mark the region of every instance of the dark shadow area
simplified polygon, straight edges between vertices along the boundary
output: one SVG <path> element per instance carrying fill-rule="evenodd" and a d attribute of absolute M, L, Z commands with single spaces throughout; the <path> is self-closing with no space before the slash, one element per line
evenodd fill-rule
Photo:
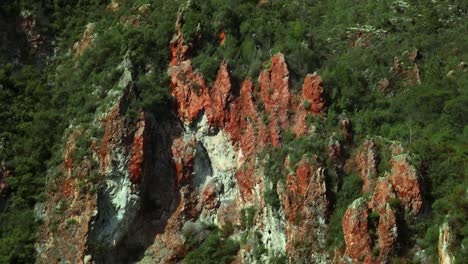
<path fill-rule="evenodd" d="M 179 119 L 174 114 L 170 114 L 165 120 L 159 121 L 150 120 L 144 135 L 145 139 L 144 153 L 143 176 L 140 186 L 141 207 L 136 217 L 130 225 L 128 232 L 113 249 L 104 252 L 100 251 L 99 246 L 93 246 L 89 249 L 95 263 L 132 263 L 137 262 L 142 259 L 147 248 L 152 245 L 157 234 L 163 233 L 168 219 L 174 212 L 179 204 L 180 198 L 179 192 L 176 188 L 176 174 L 171 147 L 173 140 L 179 136 L 182 130 Z"/>

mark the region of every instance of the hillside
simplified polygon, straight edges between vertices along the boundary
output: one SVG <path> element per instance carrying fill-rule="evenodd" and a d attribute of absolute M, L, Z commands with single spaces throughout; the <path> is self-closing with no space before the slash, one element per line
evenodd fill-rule
<path fill-rule="evenodd" d="M 276 0 L 249 1 L 75 0 L 17 1 L 0 2 L 0 263 L 463 263 L 467 256 L 468 181 L 466 172 L 468 125 L 468 2 L 455 0 L 423 1 Z"/>

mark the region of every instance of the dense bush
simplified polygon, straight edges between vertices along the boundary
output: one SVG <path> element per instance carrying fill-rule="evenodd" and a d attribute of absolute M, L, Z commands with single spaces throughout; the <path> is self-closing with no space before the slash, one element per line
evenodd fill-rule
<path fill-rule="evenodd" d="M 198 245 L 194 245 L 189 254 L 186 255 L 184 259 L 184 263 L 190 264 L 203 263 L 215 264 L 219 263 L 223 263 L 227 264 L 232 262 L 239 249 L 239 243 L 230 239 L 224 238 L 221 235 L 219 230 L 213 230 L 206 238 L 202 243 Z"/>

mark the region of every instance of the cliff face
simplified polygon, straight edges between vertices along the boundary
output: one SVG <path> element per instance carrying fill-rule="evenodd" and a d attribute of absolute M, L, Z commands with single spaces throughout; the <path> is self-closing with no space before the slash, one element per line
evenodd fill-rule
<path fill-rule="evenodd" d="M 46 207 L 45 227 L 37 244 L 39 263 L 124 263 L 140 261 L 144 263 L 173 263 L 181 261 L 191 249 L 187 230 L 202 229 L 207 225 L 214 225 L 223 230 L 232 229 L 228 237 L 234 240 L 244 240 L 235 258 L 236 263 L 263 263 L 284 255 L 290 263 L 328 263 L 333 260 L 372 263 L 386 262 L 397 246 L 399 232 L 398 213 L 407 208 L 414 215 L 418 214 L 422 205 L 420 180 L 407 155 L 396 143 L 386 142 L 382 147 L 391 152 L 388 171 L 378 171 L 379 162 L 385 158 L 379 157 L 372 139 L 365 140 L 354 155 L 346 163 L 349 170 L 356 171 L 362 179 L 364 197 L 353 202 L 346 211 L 342 223 L 346 248 L 343 255 L 334 256 L 335 249 L 327 246 L 328 222 L 335 202 L 333 198 L 340 188 L 331 184 L 328 179 L 328 163 L 342 171 L 347 156 L 342 146 L 353 146 L 350 119 L 334 120 L 337 130 L 344 135 L 341 140 L 334 139 L 336 135 L 307 121 L 311 119 L 324 120 L 325 104 L 321 77 L 316 73 L 305 76 L 301 93 L 292 93 L 286 59 L 280 52 L 271 58 L 271 66 L 260 73 L 257 83 L 247 77 L 238 88 L 231 81 L 228 63 L 222 62 L 212 86 L 192 67 L 187 46 L 180 31 L 180 17 L 174 37 L 170 44 L 172 55 L 168 71 L 172 94 L 175 101 L 173 113 L 164 120 L 157 120 L 140 109 L 134 115 L 130 110 L 137 89 L 131 76 L 124 72 L 114 105 L 104 111 L 103 118 L 96 118 L 93 127 L 104 130 L 104 134 L 95 138 L 94 143 L 85 147 L 91 152 L 75 163 L 76 141 L 91 131 L 78 127 L 72 130 L 64 150 L 63 164 L 55 170 L 61 175 L 48 185 L 50 198 Z M 273 191 L 280 201 L 280 208 L 274 208 L 265 199 L 266 190 L 273 187 L 264 172 L 269 149 L 283 149 L 288 131 L 292 131 L 292 138 L 303 138 L 321 133 L 330 140 L 327 158 L 319 158 L 321 153 L 300 157 L 298 161 L 289 158 L 279 161 L 286 172 Z M 75 57 L 92 43 L 90 27 L 83 36 L 83 40 L 74 46 Z M 259 244 L 264 250 L 257 250 Z"/>

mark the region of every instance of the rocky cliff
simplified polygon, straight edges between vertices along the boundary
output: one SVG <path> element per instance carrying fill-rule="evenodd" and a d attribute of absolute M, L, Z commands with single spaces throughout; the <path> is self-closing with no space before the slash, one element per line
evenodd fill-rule
<path fill-rule="evenodd" d="M 181 34 L 179 17 L 170 47 L 172 55 L 168 68 L 174 105 L 171 115 L 162 120 L 139 109 L 134 114 L 130 108 L 138 93 L 128 60 L 123 62 L 124 71 L 110 103 L 88 128 L 71 126 L 62 161 L 48 185 L 50 198 L 44 210 L 44 228 L 37 243 L 38 263 L 178 263 L 190 252 L 193 238 L 203 241 L 208 225 L 228 231 L 226 238 L 241 242 L 234 263 L 260 263 L 286 260 L 290 263 L 385 263 L 398 251 L 399 236 L 404 224 L 401 215 L 406 209 L 413 218 L 419 213 L 423 202 L 421 180 L 408 155 L 398 143 L 370 137 L 354 145 L 350 121 L 345 117 L 330 121 L 335 124 L 333 132 L 317 123 L 327 119 L 320 76 L 316 73 L 305 75 L 301 92 L 292 92 L 287 62 L 281 53 L 274 55 L 255 81 L 247 77 L 238 87 L 232 82 L 228 62 L 221 63 L 215 80 L 211 85 L 191 64 L 189 48 Z M 333 248 L 328 244 L 329 218 L 334 209 L 336 193 L 342 191 L 339 182 L 355 172 L 362 179 L 362 197 L 350 204 L 342 219 L 345 248 Z M 316 141 L 328 138 L 329 146 L 321 151 L 311 150 L 294 159 L 295 149 L 285 149 L 286 157 L 278 161 L 280 181 L 274 183 L 265 172 L 265 167 L 275 149 L 289 148 L 286 143 L 295 140 Z M 73 48 L 75 58 L 92 45 L 92 26 L 88 26 L 81 40 Z M 104 131 L 83 147 L 89 154 L 77 157 L 79 139 L 94 130 Z M 276 207 L 264 198 L 270 189 L 281 205 Z M 333 179 L 329 172 L 331 168 L 339 172 Z M 356 148 L 355 155 L 345 149 Z M 442 230 L 441 237 L 448 233 Z"/>

